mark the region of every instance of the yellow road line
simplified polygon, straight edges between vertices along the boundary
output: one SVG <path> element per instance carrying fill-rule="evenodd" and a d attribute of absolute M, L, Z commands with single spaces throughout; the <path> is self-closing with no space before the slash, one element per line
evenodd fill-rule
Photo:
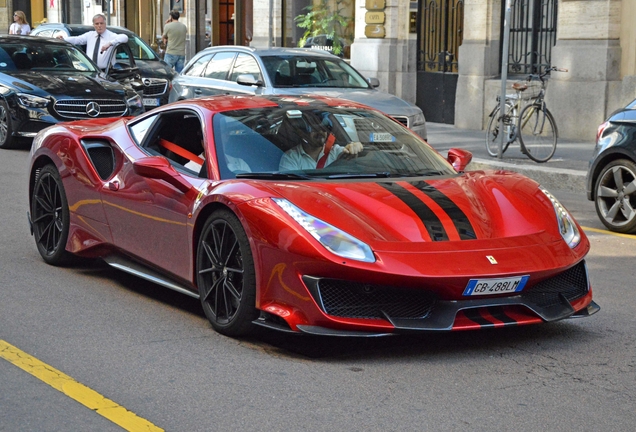
<path fill-rule="evenodd" d="M 589 231 L 597 233 L 605 234 L 626 238 L 636 240 L 636 236 L 634 235 L 618 233 L 607 230 L 593 228 L 582 226 L 581 228 L 585 231 Z"/>
<path fill-rule="evenodd" d="M 99 414 L 128 431 L 163 431 L 163 430 L 137 415 L 80 383 L 62 372 L 46 364 L 4 341 L 0 339 L 0 358 L 4 359 L 78 402 Z"/>

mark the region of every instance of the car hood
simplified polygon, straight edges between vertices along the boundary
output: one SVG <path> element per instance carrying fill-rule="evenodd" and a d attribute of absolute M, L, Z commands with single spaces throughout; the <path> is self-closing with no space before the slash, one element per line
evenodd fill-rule
<path fill-rule="evenodd" d="M 476 171 L 456 176 L 397 181 L 305 182 L 294 182 L 291 188 L 288 183 L 268 183 L 273 193 L 284 198 L 309 214 L 342 230 L 368 244 L 375 250 L 420 251 L 421 245 L 425 243 L 438 250 L 465 250 L 469 248 L 504 248 L 521 244 L 544 245 L 556 242 L 564 243 L 559 232 L 554 207 L 535 181 L 514 173 L 487 173 Z"/>
<path fill-rule="evenodd" d="M 5 74 L 14 78 L 11 82 L 13 86 L 20 88 L 29 93 L 44 96 L 43 92 L 53 96 L 110 97 L 125 95 L 125 91 L 123 86 L 116 82 L 109 81 L 98 76 L 89 76 L 77 73 L 67 73 L 61 72 L 54 75 L 50 73 L 44 73 L 30 70 L 32 71 L 5 71 Z"/>
<path fill-rule="evenodd" d="M 298 95 L 305 94 L 314 94 L 336 98 L 340 98 L 367 105 L 392 116 L 414 116 L 422 111 L 415 105 L 393 95 L 378 90 L 372 89 L 325 88 L 315 87 L 304 87 L 302 88 L 291 88 L 277 89 L 277 93 Z"/>
<path fill-rule="evenodd" d="M 135 64 L 139 69 L 140 75 L 144 78 L 154 78 L 165 79 L 170 81 L 176 76 L 176 72 L 169 66 L 165 63 L 161 61 L 141 60 L 135 60 Z"/>

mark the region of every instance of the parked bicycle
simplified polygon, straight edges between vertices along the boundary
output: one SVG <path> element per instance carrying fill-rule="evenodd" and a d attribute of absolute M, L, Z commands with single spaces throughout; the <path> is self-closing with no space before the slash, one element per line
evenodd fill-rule
<path fill-rule="evenodd" d="M 519 139 L 520 151 L 536 162 L 547 162 L 554 154 L 556 149 L 558 133 L 557 127 L 553 117 L 548 109 L 544 100 L 547 82 L 545 77 L 553 71 L 566 72 L 568 70 L 554 67 L 549 67 L 542 73 L 529 75 L 525 80 L 516 82 L 512 86 L 515 94 L 506 94 L 506 112 L 503 118 L 503 125 L 505 134 L 501 151 L 502 154 L 508 149 L 509 145 Z M 486 131 L 486 146 L 489 156 L 498 157 L 500 141 L 499 135 L 500 119 L 500 96 L 497 97 L 498 104 L 489 115 L 490 119 Z"/>

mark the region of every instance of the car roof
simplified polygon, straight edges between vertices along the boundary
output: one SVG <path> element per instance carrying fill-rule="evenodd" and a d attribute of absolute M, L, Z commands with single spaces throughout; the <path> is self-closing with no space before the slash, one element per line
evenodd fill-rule
<path fill-rule="evenodd" d="M 71 44 L 65 41 L 60 39 L 48 38 L 35 38 L 31 36 L 25 35 L 0 35 L 0 43 L 5 42 L 14 43 L 18 42 L 36 45 L 40 45 L 44 44 L 49 45 L 57 45 L 70 46 Z"/>
<path fill-rule="evenodd" d="M 44 28 L 66 28 L 72 36 L 80 35 L 89 31 L 93 31 L 94 29 L 93 25 L 81 24 L 50 23 L 44 23 L 40 25 L 35 29 Z M 128 29 L 120 26 L 107 26 L 107 29 L 115 33 L 121 33 L 125 34 L 129 36 L 136 36 L 136 34 Z"/>
<path fill-rule="evenodd" d="M 232 50 L 237 51 L 250 52 L 262 57 L 271 56 L 284 56 L 301 55 L 306 57 L 325 58 L 341 60 L 341 58 L 326 51 L 308 48 L 296 48 L 282 47 L 266 48 L 248 47 L 233 45 L 222 45 L 206 48 L 203 52 L 214 52 L 222 50 Z"/>
<path fill-rule="evenodd" d="M 378 110 L 363 104 L 344 99 L 314 95 L 236 95 L 232 96 L 224 95 L 219 95 L 183 100 L 171 103 L 169 106 L 176 108 L 186 105 L 198 105 L 206 109 L 217 112 L 233 111 L 237 110 L 253 108 L 282 107 L 299 109 L 313 106 L 318 107 L 325 106 L 338 107 L 361 108 L 377 112 Z M 232 103 L 228 103 L 228 99 L 232 99 Z"/>

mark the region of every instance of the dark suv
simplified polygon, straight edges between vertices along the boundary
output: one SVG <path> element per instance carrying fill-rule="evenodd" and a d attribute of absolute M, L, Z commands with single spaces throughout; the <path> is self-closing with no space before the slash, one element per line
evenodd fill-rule
<path fill-rule="evenodd" d="M 143 94 L 144 109 L 148 110 L 160 105 L 167 104 L 172 80 L 177 74 L 167 63 L 163 61 L 149 45 L 132 31 L 122 27 L 111 26 L 107 28 L 115 33 L 126 34 L 129 38 L 128 43 L 133 55 L 144 85 Z M 61 33 L 70 36 L 78 36 L 95 29 L 91 25 L 55 23 L 44 23 L 32 30 L 31 36 L 54 37 Z"/>

